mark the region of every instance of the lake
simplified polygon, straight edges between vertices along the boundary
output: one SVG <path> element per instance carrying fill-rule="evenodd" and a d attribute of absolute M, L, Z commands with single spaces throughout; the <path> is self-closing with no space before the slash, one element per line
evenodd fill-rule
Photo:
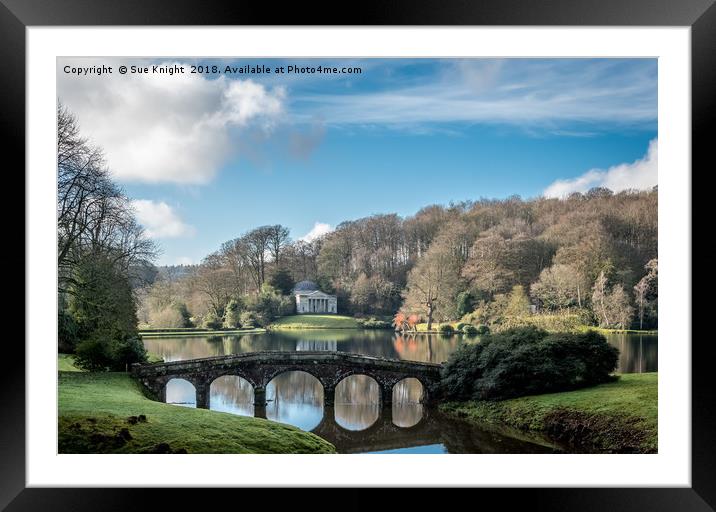
<path fill-rule="evenodd" d="M 293 425 L 316 434 L 333 443 L 341 453 L 546 453 L 562 450 L 544 439 L 521 439 L 517 432 L 483 430 L 463 421 L 447 417 L 420 404 L 422 386 L 416 379 L 406 379 L 394 386 L 392 407 L 383 408 L 380 403 L 378 384 L 368 376 L 356 375 L 346 378 L 336 387 L 334 407 L 323 407 L 323 387 L 316 378 L 304 372 L 281 373 L 266 388 L 266 418 Z M 144 338 L 144 344 L 148 351 L 170 361 L 270 350 L 283 351 L 340 351 L 388 358 L 441 363 L 464 341 L 464 337 L 420 334 L 402 335 L 389 330 L 308 330 L 282 331 L 226 336 L 207 336 Z M 608 334 L 608 342 L 620 349 L 618 372 L 624 373 L 657 372 L 657 335 L 625 334 Z M 210 409 L 241 415 L 254 416 L 253 389 L 244 379 L 234 376 L 223 376 L 211 384 Z M 195 390 L 190 383 L 181 379 L 174 379 L 167 384 L 166 402 L 195 408 Z"/>

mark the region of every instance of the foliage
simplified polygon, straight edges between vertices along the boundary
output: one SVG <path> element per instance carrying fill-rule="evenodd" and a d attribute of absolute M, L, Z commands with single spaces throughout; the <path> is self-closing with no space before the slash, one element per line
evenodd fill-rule
<path fill-rule="evenodd" d="M 606 328 L 629 329 L 633 315 L 633 309 L 630 304 L 629 299 L 621 284 L 614 285 L 610 290 L 608 287 L 608 281 L 604 271 L 602 271 L 597 278 L 593 287 L 592 298 L 593 309 L 597 320 L 600 327 Z"/>
<path fill-rule="evenodd" d="M 285 268 L 278 268 L 270 276 L 268 282 L 273 288 L 283 295 L 290 295 L 295 285 L 295 282 L 290 271 Z"/>
<path fill-rule="evenodd" d="M 452 325 L 448 323 L 444 323 L 439 326 L 438 331 L 442 334 L 451 334 L 455 331 Z"/>
<path fill-rule="evenodd" d="M 478 328 L 470 324 L 464 324 L 461 329 L 457 329 L 462 331 L 462 333 L 470 337 L 473 337 L 478 335 Z"/>
<path fill-rule="evenodd" d="M 554 335 L 533 327 L 509 329 L 503 333 L 484 336 L 479 344 L 464 344 L 453 354 L 443 369 L 442 382 L 443 388 L 450 399 L 462 400 L 469 399 L 502 399 L 519 396 L 568 390 L 597 384 L 608 381 L 617 364 L 618 350 L 608 344 L 604 336 L 594 331 L 581 334 L 562 333 Z"/>
<path fill-rule="evenodd" d="M 209 311 L 204 317 L 202 322 L 202 326 L 207 329 L 218 329 L 222 327 L 222 321 L 213 311 Z"/>
<path fill-rule="evenodd" d="M 225 311 L 223 325 L 224 328 L 237 328 L 241 326 L 240 315 L 242 307 L 241 303 L 235 299 L 231 299 L 226 306 Z"/>
<path fill-rule="evenodd" d="M 251 310 L 247 310 L 240 313 L 240 321 L 241 327 L 246 328 L 252 328 L 261 325 L 261 320 L 256 312 Z"/>
<path fill-rule="evenodd" d="M 391 322 L 378 319 L 372 317 L 367 319 L 357 319 L 358 326 L 365 329 L 389 329 L 393 326 Z"/>
<path fill-rule="evenodd" d="M 67 353 L 74 353 L 75 348 L 79 341 L 79 326 L 73 315 L 64 309 L 58 309 L 58 348 L 60 352 Z"/>

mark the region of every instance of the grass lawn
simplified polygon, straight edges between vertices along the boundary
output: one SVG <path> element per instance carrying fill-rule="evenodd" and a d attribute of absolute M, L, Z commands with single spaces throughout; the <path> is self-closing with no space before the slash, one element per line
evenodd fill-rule
<path fill-rule="evenodd" d="M 70 354 L 58 354 L 58 370 L 61 372 L 80 372 L 85 371 L 74 366 L 74 355 Z"/>
<path fill-rule="evenodd" d="M 565 443 L 582 452 L 656 453 L 658 448 L 657 425 L 657 393 L 658 373 L 653 373 L 621 375 L 617 381 L 589 388 L 566 392 L 531 396 L 495 402 L 482 401 L 478 402 L 448 403 L 441 406 L 441 410 L 479 423 L 493 423 L 504 424 L 524 431 L 545 434 L 556 441 Z"/>
<path fill-rule="evenodd" d="M 265 420 L 200 409 L 193 409 L 156 402 L 144 397 L 139 384 L 124 373 L 59 372 L 59 453 L 335 453 L 334 446 L 319 437 L 294 427 Z"/>
<path fill-rule="evenodd" d="M 293 315 L 280 318 L 271 325 L 269 329 L 357 329 L 359 326 L 355 318 L 339 315 Z"/>

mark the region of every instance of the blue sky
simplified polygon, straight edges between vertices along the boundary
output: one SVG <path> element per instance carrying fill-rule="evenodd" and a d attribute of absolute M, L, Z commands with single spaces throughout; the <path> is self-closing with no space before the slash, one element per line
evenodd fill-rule
<path fill-rule="evenodd" d="M 283 61 L 271 59 L 176 61 L 181 65 L 199 64 L 224 65 L 313 66 L 361 67 L 361 74 L 309 74 L 109 75 L 102 77 L 80 77 L 59 72 L 65 64 L 88 66 L 110 60 L 67 59 L 58 66 L 58 95 L 78 116 L 83 132 L 105 149 L 109 166 L 135 203 L 139 217 L 164 250 L 159 263 L 197 262 L 224 242 L 260 225 L 278 223 L 288 226 L 294 239 L 327 231 L 342 221 L 379 213 L 412 214 L 425 205 L 483 198 L 558 196 L 600 185 L 615 189 L 652 187 L 657 181 L 657 64 L 655 59 L 476 59 L 472 60 L 392 59 Z M 139 63 L 135 60 L 111 59 L 114 65 Z"/>

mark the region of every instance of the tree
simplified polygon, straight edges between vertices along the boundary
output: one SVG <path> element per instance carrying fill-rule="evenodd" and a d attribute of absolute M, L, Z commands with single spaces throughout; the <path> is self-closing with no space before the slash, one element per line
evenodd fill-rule
<path fill-rule="evenodd" d="M 272 257 L 272 260 L 275 265 L 279 265 L 282 251 L 289 242 L 289 228 L 279 225 L 268 226 L 268 249 Z"/>
<path fill-rule="evenodd" d="M 645 266 L 647 272 L 634 287 L 635 299 L 637 305 L 640 325 L 640 329 L 643 329 L 644 319 L 645 312 L 649 309 L 655 309 L 657 304 L 658 272 L 658 264 L 657 259 L 651 259 Z"/>
<path fill-rule="evenodd" d="M 403 307 L 411 312 L 420 312 L 426 314 L 428 331 L 432 329 L 433 320 L 436 314 L 445 319 L 456 316 L 455 298 L 461 287 L 460 272 L 460 262 L 447 244 L 433 243 L 424 257 L 419 260 L 409 274 L 407 286 L 403 295 L 404 299 Z"/>
<path fill-rule="evenodd" d="M 235 299 L 231 299 L 228 303 L 225 309 L 224 319 L 223 323 L 223 327 L 228 328 L 236 328 L 240 326 L 240 316 L 242 309 L 242 304 Z"/>
<path fill-rule="evenodd" d="M 555 264 L 550 267 L 545 269 L 541 272 L 538 280 L 532 284 L 530 290 L 532 295 L 544 309 L 551 310 L 559 310 L 576 306 L 582 307 L 582 296 L 586 287 L 581 276 L 574 266 L 565 264 Z"/>
<path fill-rule="evenodd" d="M 295 283 L 289 270 L 285 268 L 278 268 L 271 275 L 268 282 L 271 286 L 283 295 L 290 295 L 295 285 Z"/>
<path fill-rule="evenodd" d="M 610 289 L 608 287 L 608 282 L 604 272 L 601 272 L 594 284 L 592 296 L 592 306 L 600 326 L 610 328 L 625 329 L 629 327 L 633 313 L 633 309 L 629 302 L 629 298 L 621 284 L 617 284 Z"/>

